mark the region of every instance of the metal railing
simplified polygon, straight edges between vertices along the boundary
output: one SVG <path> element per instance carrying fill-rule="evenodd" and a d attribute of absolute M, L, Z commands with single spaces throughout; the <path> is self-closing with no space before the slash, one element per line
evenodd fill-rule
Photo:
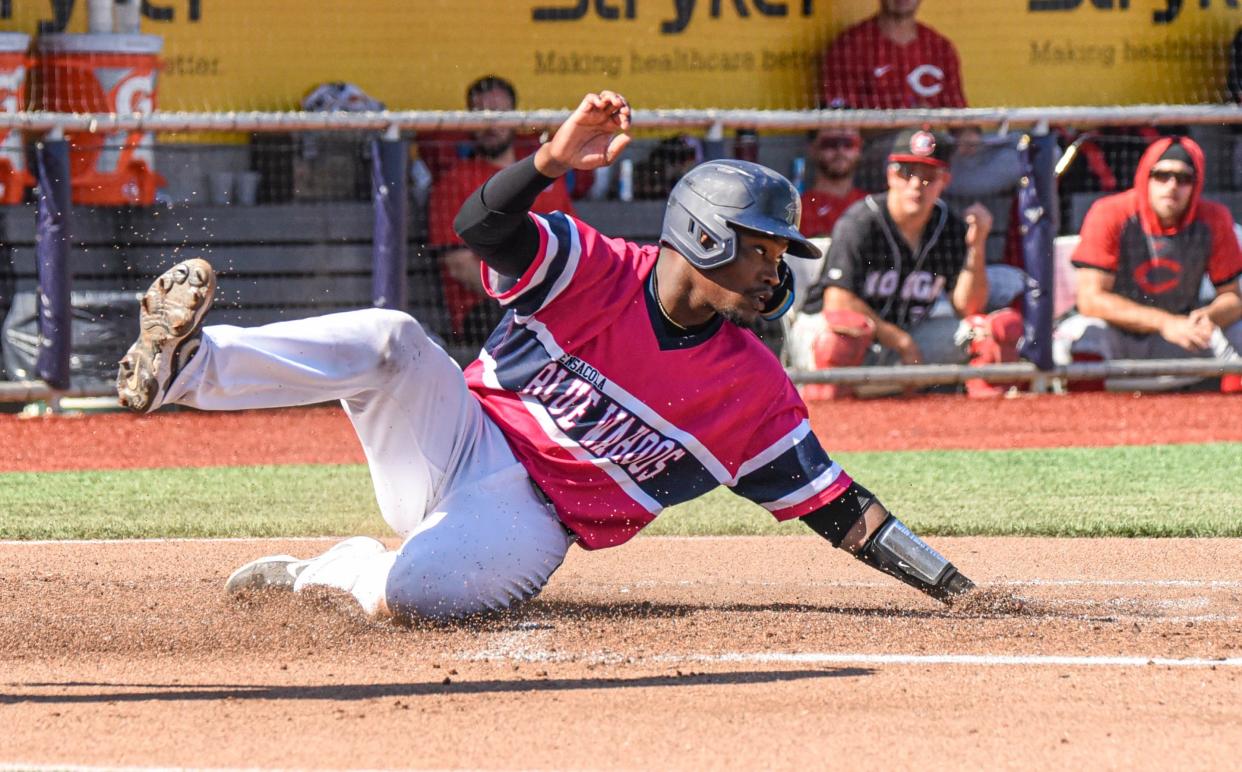
<path fill-rule="evenodd" d="M 799 130 L 830 126 L 848 126 L 865 129 L 896 128 L 926 124 L 943 127 L 982 126 L 1045 127 L 1052 125 L 1072 125 L 1076 127 L 1231 124 L 1242 122 L 1242 105 L 1209 104 L 1201 105 L 1138 105 L 1103 107 L 1038 107 L 882 110 L 643 109 L 635 109 L 631 115 L 634 128 L 755 128 Z M 571 110 L 543 110 L 521 111 L 433 111 L 419 110 L 364 112 L 264 112 L 260 111 L 117 113 L 72 113 L 33 111 L 0 114 L 0 129 L 13 128 L 35 133 L 56 130 L 82 132 L 148 131 L 277 132 L 318 131 L 380 131 L 501 128 L 552 128 L 566 120 Z"/>
<path fill-rule="evenodd" d="M 942 365 L 847 367 L 814 371 L 790 370 L 790 379 L 799 384 L 819 384 L 924 387 L 928 386 L 962 384 L 970 379 L 981 378 L 994 384 L 1015 384 L 1057 379 L 1065 381 L 1154 378 L 1165 376 L 1184 378 L 1206 378 L 1242 372 L 1242 360 L 1222 360 L 1207 358 L 1189 359 L 1117 360 L 1058 365 L 1043 371 L 1030 362 L 1021 362 L 975 366 L 961 365 Z"/>
<path fill-rule="evenodd" d="M 1028 362 L 1023 362 L 977 366 L 949 365 L 846 367 L 815 371 L 788 370 L 792 381 L 799 384 L 830 384 L 856 386 L 924 387 L 961 384 L 970 379 L 981 378 L 993 384 L 1030 384 L 1038 382 L 1122 379 L 1153 379 L 1161 377 L 1188 378 L 1205 378 L 1242 373 L 1242 360 L 1234 361 L 1198 358 L 1194 359 L 1122 360 L 1077 363 L 1055 367 L 1051 370 L 1040 370 Z M 35 402 L 71 398 L 111 397 L 115 394 L 111 387 L 101 385 L 57 391 L 41 381 L 0 382 L 0 402 Z"/>

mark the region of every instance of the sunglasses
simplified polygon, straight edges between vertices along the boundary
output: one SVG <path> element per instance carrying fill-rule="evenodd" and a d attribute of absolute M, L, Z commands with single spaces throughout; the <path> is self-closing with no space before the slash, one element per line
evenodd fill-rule
<path fill-rule="evenodd" d="M 857 148 L 860 144 L 859 140 L 849 137 L 831 137 L 817 140 L 815 144 L 816 148 L 820 150 L 830 150 L 853 149 Z"/>
<path fill-rule="evenodd" d="M 1163 184 L 1173 180 L 1180 186 L 1188 186 L 1193 184 L 1196 178 L 1194 173 L 1189 172 L 1166 170 L 1153 170 L 1150 174 L 1150 179 L 1158 183 Z"/>
<path fill-rule="evenodd" d="M 937 167 L 923 164 L 912 164 L 901 162 L 892 164 L 888 167 L 903 180 L 907 182 L 913 178 L 918 178 L 923 186 L 927 186 L 939 180 L 943 170 Z"/>

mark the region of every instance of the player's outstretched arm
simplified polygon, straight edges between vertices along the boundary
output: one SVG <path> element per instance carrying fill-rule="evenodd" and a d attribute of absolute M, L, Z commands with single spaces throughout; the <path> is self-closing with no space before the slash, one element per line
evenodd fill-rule
<path fill-rule="evenodd" d="M 810 527 L 834 545 L 851 553 L 861 561 L 914 587 L 947 604 L 976 586 L 951 563 L 911 531 L 897 518 L 887 511 L 871 493 L 854 481 L 846 492 L 832 502 L 801 518 Z"/>

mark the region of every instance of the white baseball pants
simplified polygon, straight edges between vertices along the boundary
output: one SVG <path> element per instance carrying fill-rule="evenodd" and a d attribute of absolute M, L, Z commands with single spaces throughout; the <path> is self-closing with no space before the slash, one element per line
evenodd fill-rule
<path fill-rule="evenodd" d="M 1166 340 L 1158 334 L 1136 335 L 1128 334 L 1100 319 L 1073 313 L 1056 326 L 1053 337 L 1053 359 L 1058 364 L 1071 364 L 1074 354 L 1090 354 L 1106 360 L 1117 359 L 1176 359 L 1198 357 L 1211 357 L 1224 360 L 1236 360 L 1242 350 L 1242 321 L 1235 322 L 1226 329 L 1217 328 L 1212 334 L 1208 348 L 1198 352 L 1192 352 Z M 1135 379 L 1110 379 L 1109 384 L 1112 388 L 1176 389 L 1192 384 L 1202 379 L 1196 377 L 1176 376 L 1162 376 L 1157 378 Z"/>
<path fill-rule="evenodd" d="M 235 410 L 284 407 L 340 400 L 362 443 L 382 516 L 406 541 L 394 552 L 373 539 L 351 538 L 305 564 L 294 590 L 321 585 L 350 592 L 371 614 L 450 617 L 503 608 L 537 594 L 563 560 L 573 540 L 550 507 L 539 496 L 499 430 L 467 389 L 461 370 L 412 317 L 400 312 L 370 309 L 254 327 L 205 326 L 200 348 L 170 387 L 166 401 L 206 410 Z"/>

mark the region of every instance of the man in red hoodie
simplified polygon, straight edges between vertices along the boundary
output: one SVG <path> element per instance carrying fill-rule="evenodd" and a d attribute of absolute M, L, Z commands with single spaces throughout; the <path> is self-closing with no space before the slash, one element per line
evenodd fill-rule
<path fill-rule="evenodd" d="M 1143 359 L 1212 356 L 1221 359 L 1236 359 L 1242 346 L 1242 302 L 1239 292 L 1242 258 L 1232 216 L 1226 206 L 1201 198 L 1205 165 L 1202 149 L 1187 137 L 1163 137 L 1149 146 L 1141 159 L 1132 189 L 1097 200 L 1086 215 L 1072 262 L 1076 269 L 1077 313 L 1058 326 L 1053 351 L 1060 362 L 1097 359 Z M 1203 305 L 1199 292 L 1205 274 L 1215 287 L 1215 298 Z M 1239 390 L 1237 376 L 1223 378 L 1222 389 Z"/>

